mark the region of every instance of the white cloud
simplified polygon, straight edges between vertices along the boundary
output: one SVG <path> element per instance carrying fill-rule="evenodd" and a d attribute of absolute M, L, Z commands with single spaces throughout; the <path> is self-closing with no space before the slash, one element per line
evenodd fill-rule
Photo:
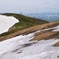
<path fill-rule="evenodd" d="M 18 12 L 23 11 L 59 11 L 59 0 L 0 0 L 0 12 L 9 11 L 9 12 L 14 11 L 14 12 L 17 11 L 15 12 L 20 11 Z M 4 9 L 5 9 L 5 10 L 4 11 Z"/>

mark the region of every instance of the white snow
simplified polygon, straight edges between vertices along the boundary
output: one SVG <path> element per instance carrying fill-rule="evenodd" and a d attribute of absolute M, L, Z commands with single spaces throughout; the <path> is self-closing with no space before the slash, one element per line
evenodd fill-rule
<path fill-rule="evenodd" d="M 31 33 L 27 35 L 21 35 L 8 39 L 4 41 L 1 41 L 0 44 L 0 59 L 59 59 L 58 55 L 59 57 L 59 47 L 54 47 L 53 45 L 59 41 L 59 39 L 52 39 L 48 40 L 34 41 L 28 41 L 32 39 L 33 39 L 34 36 L 36 32 L 39 32 L 47 30 L 54 29 L 51 31 L 59 31 L 59 26 L 56 26 L 56 27 L 45 29 L 37 31 L 33 33 Z M 0 30 L 0 33 L 2 33 L 6 31 L 8 31 L 9 28 L 17 22 L 19 21 L 17 19 L 13 17 L 9 17 L 0 15 L 0 19 L 1 17 L 0 22 L 1 22 L 0 26 L 2 26 Z M 6 21 L 1 21 L 4 20 Z"/>
<path fill-rule="evenodd" d="M 59 31 L 59 25 L 51 28 L 50 28 L 37 31 L 35 32 L 39 32 L 47 30 L 52 30 L 52 32 L 54 32 Z"/>
<path fill-rule="evenodd" d="M 58 31 L 59 31 L 59 25 L 55 27 L 54 28 L 53 32 Z"/>
<path fill-rule="evenodd" d="M 57 55 L 58 57 L 59 55 L 59 47 L 53 47 L 54 44 L 59 41 L 59 39 L 54 39 L 50 40 L 52 39 L 48 40 L 34 41 L 28 41 L 31 40 L 33 38 L 35 33 L 31 33 L 27 35 L 22 36 L 24 35 L 22 35 L 18 36 L 4 41 L 0 42 L 0 59 L 58 59 Z"/>
<path fill-rule="evenodd" d="M 15 23 L 19 22 L 18 19 L 17 19 L 12 16 L 6 16 L 0 15 L 0 34 L 8 31 L 8 29 L 14 25 Z"/>

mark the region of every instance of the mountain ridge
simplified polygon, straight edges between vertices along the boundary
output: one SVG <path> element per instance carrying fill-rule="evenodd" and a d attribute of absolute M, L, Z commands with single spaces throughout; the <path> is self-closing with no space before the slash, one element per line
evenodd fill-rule
<path fill-rule="evenodd" d="M 59 57 L 59 21 L 55 21 L 53 22 L 52 22 L 44 24 L 39 24 L 34 26 L 30 26 L 28 29 L 28 27 L 21 30 L 16 31 L 11 33 L 7 33 L 9 32 L 2 34 L 0 34 L 0 59 L 58 59 Z M 8 30 L 11 31 L 13 27 L 10 29 Z"/>
<path fill-rule="evenodd" d="M 51 22 L 52 23 L 42 24 L 42 25 L 37 25 L 32 27 L 34 27 L 26 28 L 27 29 L 20 30 L 13 33 L 4 36 L 2 35 L 0 36 L 0 40 L 5 40 L 5 39 L 8 39 L 19 35 L 26 35 L 30 33 L 32 33 L 40 30 L 42 30 L 41 32 L 38 32 L 38 35 L 37 36 L 36 35 L 34 39 L 36 38 L 40 40 L 45 38 L 49 38 L 51 36 L 55 34 L 58 34 L 59 33 L 59 31 L 56 31 L 56 32 L 50 32 L 55 29 L 53 27 L 55 27 L 59 25 L 59 21 Z M 41 34 L 39 35 L 39 33 L 41 33 L 43 34 L 41 39 L 40 39 L 40 36 Z M 48 37 L 46 36 L 47 33 Z M 48 30 L 45 30 L 45 29 L 48 29 Z M 49 33 L 51 34 L 49 35 Z M 38 36 L 38 38 L 37 37 Z M 44 30 L 44 31 L 43 30 Z M 45 37 L 44 37 L 45 36 Z"/>
<path fill-rule="evenodd" d="M 0 14 L 3 15 L 8 16 L 12 16 L 16 18 L 16 20 L 17 18 L 19 22 L 15 24 L 11 27 L 10 26 L 9 31 L 1 34 L 3 37 L 3 35 L 7 35 L 11 33 L 13 33 L 19 30 L 20 30 L 31 27 L 37 25 L 41 24 L 48 23 L 48 22 L 40 19 L 32 18 L 24 16 L 25 15 L 11 13 L 6 13 L 4 14 Z"/>

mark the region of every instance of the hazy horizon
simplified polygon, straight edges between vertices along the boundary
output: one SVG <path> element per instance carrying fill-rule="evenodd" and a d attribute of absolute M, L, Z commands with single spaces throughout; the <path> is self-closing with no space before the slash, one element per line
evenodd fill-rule
<path fill-rule="evenodd" d="M 59 12 L 59 0 L 28 0 L 30 1 L 26 0 L 0 0 L 0 13 L 14 13 L 27 12 Z"/>

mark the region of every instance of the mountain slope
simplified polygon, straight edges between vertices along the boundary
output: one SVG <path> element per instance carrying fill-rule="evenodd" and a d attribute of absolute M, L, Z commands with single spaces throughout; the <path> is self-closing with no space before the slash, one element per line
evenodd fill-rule
<path fill-rule="evenodd" d="M 56 31 L 56 32 L 52 32 L 53 29 L 56 29 L 54 27 L 58 28 L 56 26 L 58 26 L 59 25 L 59 21 L 55 21 L 55 22 L 47 23 L 47 24 L 37 25 L 29 28 L 26 28 L 27 29 L 20 30 L 10 34 L 6 35 L 5 34 L 2 34 L 0 35 L 0 40 L 5 40 L 5 39 L 8 39 L 22 34 L 22 35 L 26 35 L 30 33 L 32 33 L 40 30 L 41 32 L 38 32 L 38 35 L 34 37 L 36 37 L 36 39 L 42 40 L 41 39 L 44 39 L 45 38 L 47 39 L 48 37 L 51 37 L 52 35 L 57 35 L 58 36 L 57 34 L 59 33 L 59 31 Z M 48 35 L 48 37 L 46 35 Z M 42 38 L 41 37 L 42 36 Z M 37 37 L 39 37 L 37 38 Z M 47 29 L 47 30 L 46 29 Z M 41 30 L 42 30 L 42 31 Z M 40 36 L 41 35 L 41 36 Z M 56 37 L 56 36 L 55 37 Z M 40 38 L 41 38 L 41 39 Z"/>
<path fill-rule="evenodd" d="M 48 24 L 37 25 L 32 27 L 17 31 L 13 33 L 6 35 L 2 35 L 1 33 L 0 40 L 0 59 L 59 59 L 59 21 L 54 21 L 56 22 L 46 23 Z"/>
<path fill-rule="evenodd" d="M 27 17 L 23 15 L 19 14 L 7 13 L 1 15 L 12 16 L 19 20 L 19 22 L 15 24 L 10 28 L 8 32 L 3 33 L 2 36 L 10 34 L 19 30 L 20 30 L 31 27 L 37 25 L 47 23 L 49 22 L 39 19 L 38 19 Z M 1 35 L 0 34 L 0 36 L 1 36 Z"/>
<path fill-rule="evenodd" d="M 31 27 L 30 29 L 29 28 L 27 30 L 25 29 L 25 31 L 24 30 L 22 30 L 23 31 L 21 35 L 21 32 L 19 32 L 18 36 L 16 36 L 12 38 L 9 38 L 9 39 L 0 42 L 0 59 L 58 59 L 59 58 L 59 46 L 57 47 L 54 46 L 59 41 L 59 39 L 57 39 L 57 37 L 56 38 L 47 38 L 47 40 L 45 40 L 45 37 L 49 37 L 48 35 L 51 35 L 53 37 L 52 35 L 54 35 L 54 33 L 57 33 L 58 34 L 57 32 L 59 32 L 59 25 L 55 23 L 59 23 L 59 21 L 58 22 L 53 22 L 53 24 L 52 23 L 46 24 L 44 26 L 43 25 L 38 25 L 38 26 Z M 44 37 L 44 35 L 41 35 L 40 35 L 48 32 L 48 35 L 46 34 L 45 37 Z M 43 26 L 43 27 L 40 28 L 41 30 L 39 30 L 38 26 Z M 38 37 L 38 39 L 37 38 L 35 38 L 36 36 L 41 35 L 40 37 Z M 37 30 L 31 30 L 31 29 L 33 29 L 33 28 Z M 49 25 L 49 27 L 45 27 Z M 6 36 L 5 38 L 9 36 Z M 44 37 L 44 38 L 41 38 L 41 37 Z M 29 30 L 31 30 L 30 32 Z M 53 34 L 51 34 L 52 32 Z M 50 27 L 50 26 L 52 26 Z M 45 28 L 43 29 L 43 28 Z M 25 35 L 25 34 L 27 34 Z M 16 34 L 16 33 L 15 33 Z M 50 33 L 50 34 L 49 34 Z M 12 35 L 12 34 L 11 34 Z M 19 34 L 20 34 L 20 35 Z M 59 36 L 59 35 L 58 35 Z M 41 38 L 41 39 L 40 39 Z M 39 39 L 39 40 L 38 40 Z"/>

